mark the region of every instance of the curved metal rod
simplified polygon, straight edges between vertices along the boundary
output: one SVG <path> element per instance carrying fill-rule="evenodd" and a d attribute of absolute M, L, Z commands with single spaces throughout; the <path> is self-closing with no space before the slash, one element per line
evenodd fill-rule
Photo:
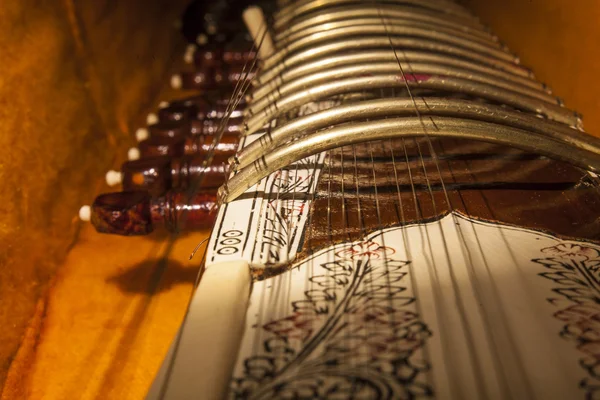
<path fill-rule="evenodd" d="M 387 38 L 389 47 L 389 37 L 408 36 L 428 39 L 450 44 L 480 53 L 489 57 L 508 62 L 516 63 L 520 62 L 517 57 L 500 49 L 486 46 L 441 32 L 437 32 L 433 30 L 400 25 L 385 26 L 381 23 L 376 25 L 366 25 L 345 27 L 317 33 L 310 35 L 291 43 L 286 47 L 277 51 L 265 60 L 263 64 L 264 68 L 268 68 L 280 62 L 285 58 L 292 53 L 307 47 L 314 47 L 315 45 L 334 40 L 344 38 L 349 42 L 354 39 L 347 39 L 355 36 L 359 37 L 372 36 L 378 36 Z"/>
<path fill-rule="evenodd" d="M 394 17 L 410 18 L 411 20 L 423 22 L 428 22 L 449 28 L 454 28 L 481 38 L 493 41 L 500 41 L 497 37 L 488 31 L 483 29 L 479 26 L 467 26 L 461 21 L 457 21 L 428 10 L 396 4 L 379 4 L 378 7 L 373 4 L 359 4 L 355 5 L 345 6 L 325 10 L 308 15 L 290 25 L 286 26 L 284 30 L 275 35 L 275 40 L 280 40 L 305 29 L 312 26 L 353 18 L 376 17 L 383 15 L 387 18 Z"/>
<path fill-rule="evenodd" d="M 365 2 L 360 0 L 299 0 L 294 2 L 290 2 L 276 10 L 273 15 L 276 19 L 291 15 L 295 17 L 301 14 L 312 11 L 317 11 L 322 8 L 327 8 L 343 4 L 350 4 L 358 2 Z M 450 0 L 380 0 L 380 4 L 390 3 L 410 5 L 429 9 L 437 12 L 463 16 L 465 18 L 475 19 L 476 18 L 463 7 Z"/>
<path fill-rule="evenodd" d="M 284 96 L 314 85 L 329 82 L 333 80 L 354 77 L 369 74 L 397 74 L 401 70 L 396 60 L 385 62 L 367 62 L 330 69 L 302 77 L 287 83 L 267 93 L 261 98 L 253 98 L 253 102 L 247 108 L 248 115 L 256 114 Z M 541 90 L 534 89 L 473 71 L 450 67 L 442 65 L 410 62 L 411 63 L 400 63 L 403 71 L 409 72 L 414 75 L 437 75 L 463 79 L 474 82 L 482 83 L 495 86 L 553 104 L 557 104 L 557 98 Z"/>
<path fill-rule="evenodd" d="M 339 124 L 355 121 L 362 121 L 367 119 L 402 116 L 415 116 L 415 105 L 421 115 L 447 116 L 486 121 L 521 129 L 553 138 L 583 149 L 600 153 L 600 139 L 593 137 L 554 121 L 544 120 L 531 115 L 497 106 L 466 100 L 439 98 L 418 98 L 414 100 L 406 98 L 386 98 L 382 99 L 369 100 L 338 106 L 295 119 L 288 123 L 268 131 L 258 139 L 239 151 L 230 161 L 234 169 L 240 169 L 252 163 L 259 157 L 293 140 L 313 132 Z"/>
<path fill-rule="evenodd" d="M 520 110 L 542 115 L 550 119 L 575 127 L 580 127 L 581 119 L 574 111 L 510 91 L 498 87 L 450 77 L 406 74 L 406 81 L 401 74 L 395 74 L 367 76 L 337 80 L 333 82 L 313 86 L 283 97 L 259 113 L 249 118 L 245 125 L 245 134 L 251 134 L 261 129 L 268 121 L 304 104 L 333 96 L 348 93 L 394 88 L 405 89 L 407 84 L 412 88 L 439 90 L 464 94 L 511 106 Z"/>
<path fill-rule="evenodd" d="M 425 119 L 413 118 L 392 118 L 341 126 L 311 134 L 265 155 L 253 163 L 240 170 L 223 186 L 219 189 L 219 198 L 226 202 L 232 201 L 269 174 L 301 159 L 333 148 L 370 141 L 418 136 L 459 138 L 484 141 L 518 148 L 567 162 L 594 172 L 600 171 L 600 154 L 576 147 L 560 140 L 514 128 L 486 122 L 431 116 Z"/>
<path fill-rule="evenodd" d="M 274 28 L 278 30 L 284 26 L 289 24 L 292 20 L 310 12 L 316 11 L 322 8 L 338 5 L 357 3 L 363 2 L 365 0 L 306 0 L 292 3 L 282 8 L 274 13 Z M 468 23 L 475 24 L 479 21 L 472 15 L 462 7 L 453 2 L 438 0 L 385 0 L 380 3 L 390 3 L 411 5 L 429 9 L 441 13 L 451 15 L 464 20 Z"/>
<path fill-rule="evenodd" d="M 456 46 L 425 39 L 405 37 L 389 37 L 382 35 L 374 37 L 359 37 L 348 40 L 342 39 L 312 47 L 290 56 L 275 65 L 270 66 L 262 65 L 261 81 L 268 81 L 287 69 L 314 61 L 316 62 L 326 57 L 341 53 L 346 54 L 356 51 L 379 49 L 391 50 L 392 45 L 402 61 L 404 50 L 418 50 L 447 55 L 451 57 L 463 59 L 526 78 L 533 78 L 532 72 L 526 68 L 516 64 L 486 56 L 479 53 Z"/>
<path fill-rule="evenodd" d="M 503 51 L 508 53 L 508 49 L 497 41 L 494 41 L 489 38 L 482 38 L 472 35 L 454 27 L 441 26 L 435 23 L 424 21 L 418 21 L 405 17 L 391 17 L 386 15 L 384 16 L 377 16 L 347 19 L 328 22 L 313 26 L 308 27 L 303 30 L 299 31 L 277 41 L 277 48 L 282 48 L 310 35 L 326 31 L 356 26 L 373 25 L 383 25 L 383 21 L 388 27 L 397 26 L 404 26 L 431 30 L 451 36 L 473 42 L 486 47 Z"/>
<path fill-rule="evenodd" d="M 253 82 L 255 88 L 249 96 L 252 99 L 260 99 L 271 92 L 279 89 L 292 80 L 333 68 L 364 63 L 389 62 L 397 62 L 396 54 L 391 49 L 381 50 L 364 51 L 347 54 L 326 57 L 304 64 L 283 71 L 269 80 L 264 80 L 262 75 L 257 77 Z M 398 52 L 398 57 L 404 62 L 411 64 L 418 63 L 439 64 L 443 66 L 453 67 L 478 73 L 526 87 L 551 94 L 550 89 L 545 85 L 537 81 L 515 75 L 493 68 L 446 55 L 415 51 L 408 51 Z"/>

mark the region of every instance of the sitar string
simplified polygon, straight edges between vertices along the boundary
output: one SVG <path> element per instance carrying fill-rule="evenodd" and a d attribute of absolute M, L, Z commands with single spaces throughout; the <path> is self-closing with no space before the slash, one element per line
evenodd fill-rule
<path fill-rule="evenodd" d="M 380 233 L 381 242 L 384 250 L 383 253 L 382 251 L 385 271 L 385 280 L 387 284 L 387 292 L 389 311 L 389 324 L 391 325 L 392 333 L 392 337 L 396 338 L 398 330 L 396 323 L 394 301 L 392 290 L 392 284 L 390 275 L 389 262 L 387 251 L 388 247 L 386 246 L 384 230 L 384 225 L 382 219 L 379 197 L 378 190 L 377 176 L 373 154 L 372 144 L 371 142 L 367 142 L 371 162 L 373 183 L 378 229 Z M 391 346 L 393 351 L 397 351 L 397 343 L 395 339 Z M 373 279 L 371 279 L 372 284 L 374 284 Z"/>
<path fill-rule="evenodd" d="M 279 179 L 279 184 L 274 184 L 277 193 L 275 200 L 270 198 L 265 199 L 268 212 L 272 213 L 274 225 L 270 227 L 271 233 L 271 237 L 266 247 L 264 246 L 260 249 L 264 254 L 263 260 L 267 263 L 266 268 L 269 268 L 271 254 L 269 252 L 272 250 L 277 253 L 275 263 L 280 264 L 284 264 L 289 262 L 289 255 L 291 246 L 294 239 L 294 229 L 293 224 L 295 219 L 296 199 L 296 190 L 301 189 L 304 181 L 310 186 L 316 174 L 316 169 L 320 167 L 315 162 L 313 174 L 305 179 L 299 180 L 298 175 L 299 163 L 295 163 L 294 168 L 294 177 L 292 178 L 289 168 L 283 168 L 277 171 L 275 179 Z M 287 288 L 282 296 L 285 300 L 281 306 L 282 314 L 286 312 L 287 306 L 290 302 L 292 282 L 292 272 L 287 272 Z M 308 286 L 305 290 L 305 293 L 313 290 L 310 278 L 313 274 L 313 266 L 312 263 L 306 269 L 307 278 L 305 282 Z M 255 332 L 255 342 L 260 343 L 256 338 L 260 337 L 262 329 L 262 323 L 259 323 Z M 277 320 L 277 313 L 270 312 L 270 320 Z M 262 309 L 259 313 L 259 319 L 264 320 Z M 279 259 L 281 252 L 285 249 L 283 259 Z M 284 237 L 287 239 L 285 243 L 279 243 Z M 289 195 L 290 189 L 292 191 L 290 202 Z M 266 281 L 262 287 L 268 287 Z M 299 210 L 299 213 L 306 212 L 303 210 Z M 268 126 L 272 128 L 272 121 Z M 270 282 L 272 285 L 277 283 Z M 256 228 L 260 229 L 260 225 Z M 285 229 L 285 233 L 281 231 Z M 266 178 L 268 183 L 269 178 Z"/>
<path fill-rule="evenodd" d="M 346 195 L 346 188 L 345 181 L 346 171 L 344 167 L 344 162 L 345 158 L 344 153 L 344 146 L 339 148 L 340 156 L 340 165 L 342 206 L 342 228 L 345 230 L 347 238 L 347 243 L 352 244 L 352 235 L 349 220 L 349 216 Z M 350 345 L 350 337 L 348 330 L 344 330 L 343 339 L 347 347 Z M 349 316 L 345 312 L 342 317 L 345 326 L 349 326 Z M 341 354 L 341 361 L 348 364 L 349 355 L 345 354 Z M 330 245 L 334 246 L 334 242 Z"/>
<path fill-rule="evenodd" d="M 363 245 L 366 234 L 365 224 L 361 204 L 361 196 L 359 188 L 359 180 L 356 150 L 356 145 L 351 144 L 353 164 L 353 178 L 355 186 L 355 190 L 357 213 L 359 228 L 359 233 L 358 240 L 360 244 L 360 257 L 357 261 L 353 256 L 353 262 L 355 270 L 359 269 L 363 279 L 367 275 L 365 270 L 369 265 L 368 257 L 364 255 L 368 253 L 368 249 L 365 249 Z M 348 328 L 347 330 L 350 342 L 349 345 L 351 347 L 355 341 L 360 340 L 360 336 L 363 332 L 351 332 Z M 364 333 L 366 339 L 369 335 L 368 323 L 364 323 Z M 350 314 L 346 317 L 351 320 L 354 316 Z M 356 382 L 355 377 L 353 377 L 353 386 Z M 352 327 L 352 321 L 347 325 Z M 348 245 L 352 246 L 353 242 Z M 371 283 L 371 291 L 372 289 L 372 281 Z M 350 367 L 354 367 L 354 365 L 350 365 Z"/>
<path fill-rule="evenodd" d="M 272 186 L 276 191 L 276 197 L 273 201 L 271 197 L 272 192 L 266 188 L 265 193 L 269 193 L 263 201 L 266 202 L 266 212 L 265 225 L 263 228 L 265 238 L 271 229 L 271 236 L 267 247 L 261 246 L 261 253 L 267 253 L 261 255 L 261 262 L 263 268 L 270 268 L 270 262 L 271 254 L 276 254 L 275 259 L 275 263 L 281 263 L 279 259 L 281 246 L 276 245 L 281 239 L 281 227 L 285 226 L 277 220 L 283 217 L 278 215 L 282 209 L 280 197 L 280 194 L 284 187 L 284 170 L 279 170 L 273 181 Z M 279 277 L 263 282 L 262 297 L 267 289 L 272 289 L 269 297 L 271 301 L 267 310 L 271 315 L 271 319 L 277 320 L 277 310 L 276 303 L 278 299 L 279 289 L 278 281 Z M 256 335 L 256 343 L 260 343 L 263 324 L 268 318 L 264 321 L 259 320 L 257 324 Z M 264 318 L 262 310 L 259 310 L 259 318 Z M 254 347 L 254 352 L 258 352 L 258 347 Z M 269 214 L 272 214 L 272 219 L 270 223 Z M 271 224 L 268 230 L 266 224 Z M 268 185 L 269 177 L 266 178 Z M 257 228 L 260 229 L 260 223 Z M 276 295 L 272 294 L 275 291 Z"/>
<path fill-rule="evenodd" d="M 428 227 L 419 222 L 424 220 L 424 214 L 419 196 L 417 193 L 407 147 L 404 138 L 401 139 L 404 155 L 404 160 L 409 179 L 415 210 L 416 223 L 420 236 L 422 249 L 434 290 L 432 290 L 430 294 L 433 298 L 436 310 L 441 310 L 444 303 L 441 297 L 442 288 L 438 274 L 438 270 L 432 246 L 431 245 L 432 241 L 427 228 Z M 448 359 L 445 355 L 452 353 L 452 347 L 448 342 L 446 335 L 440 334 L 440 340 L 443 354 L 442 358 L 449 383 L 453 389 L 454 393 L 459 392 L 458 379 L 452 375 L 454 370 L 448 364 Z M 445 319 L 439 312 L 435 312 L 437 323 L 441 329 L 444 325 Z M 412 282 L 415 288 L 418 288 L 418 284 L 415 278 Z M 408 243 L 408 232 L 405 231 L 406 243 Z M 407 252 L 411 254 L 409 249 Z M 412 262 L 412 255 L 410 260 Z"/>
<path fill-rule="evenodd" d="M 191 182 L 190 187 L 187 191 L 187 198 L 189 203 L 193 195 L 198 192 L 204 178 L 206 169 L 212 162 L 215 150 L 222 137 L 233 112 L 238 106 L 244 95 L 251 85 L 253 79 L 248 79 L 250 75 L 257 65 L 258 53 L 268 32 L 267 28 L 264 22 L 259 29 L 262 33 L 258 45 L 253 41 L 250 51 L 250 53 L 254 52 L 256 55 L 250 64 L 250 59 L 246 60 L 239 78 L 236 83 L 227 105 L 225 112 L 218 126 L 216 134 L 213 135 L 211 143 L 205 154 L 201 170 L 197 177 Z M 187 220 L 188 210 L 184 209 L 180 217 L 181 224 L 182 226 L 180 230 L 184 228 Z M 220 202 L 218 198 L 211 212 L 215 212 Z M 193 257 L 199 245 L 191 254 L 190 259 Z M 227 175 L 225 184 L 230 176 Z"/>
<path fill-rule="evenodd" d="M 517 366 L 520 372 L 518 375 L 525 381 L 520 384 L 528 393 L 530 398 L 534 398 L 532 383 L 527 377 L 525 362 L 521 357 L 511 331 L 509 334 L 502 337 L 508 341 L 511 348 L 511 355 L 517 358 Z M 519 265 L 517 258 L 506 237 L 504 230 L 498 224 L 497 230 L 509 254 L 510 259 L 514 265 Z M 488 275 L 491 278 L 491 268 L 488 263 L 486 255 L 482 248 L 482 244 L 478 236 L 475 235 L 479 252 L 482 258 Z M 499 220 L 490 204 L 484 191 L 480 189 L 478 191 L 485 206 L 490 213 L 492 220 Z M 492 283 L 493 296 L 495 297 L 498 303 L 502 306 L 502 300 L 498 291 L 498 287 L 494 284 L 494 280 L 490 279 Z M 505 309 L 500 307 L 501 318 L 506 329 L 509 327 L 507 313 Z M 467 159 L 465 163 L 467 167 L 466 169 L 469 173 L 474 181 L 478 180 L 471 166 L 471 161 Z M 535 298 L 529 293 L 525 293 L 529 298 L 528 303 L 535 306 L 537 303 Z M 522 281 L 526 280 L 520 268 L 516 269 L 521 276 Z M 472 230 L 476 230 L 475 224 L 471 221 Z M 514 379 L 510 381 L 510 387 L 515 385 Z M 544 315 L 540 309 L 538 315 Z M 531 160 L 526 160 L 526 162 L 531 162 Z"/>
<path fill-rule="evenodd" d="M 408 228 L 404 208 L 399 182 L 398 171 L 392 138 L 388 142 L 391 157 L 395 183 L 398 200 L 397 206 L 402 230 L 402 238 L 405 248 L 406 258 L 409 264 L 407 266 L 409 273 L 410 280 L 414 296 L 417 300 L 415 306 L 419 317 L 423 317 L 423 312 L 421 302 L 419 301 L 420 295 L 415 274 L 416 272 L 414 267 L 409 235 L 407 229 Z M 417 217 L 420 213 L 420 209 L 418 204 L 413 180 L 409 165 L 407 164 L 407 171 L 414 200 L 415 214 Z M 425 345 L 422 348 L 426 360 L 430 360 L 430 354 L 429 347 Z M 430 387 L 433 387 L 430 374 L 426 374 L 426 379 Z M 404 144 L 404 139 L 402 139 L 403 146 L 406 156 L 406 147 Z M 422 228 L 419 224 L 419 229 L 422 238 Z"/>
<path fill-rule="evenodd" d="M 459 236 L 464 244 L 464 248 L 461 247 L 465 259 L 470 266 L 469 274 L 469 278 L 472 283 L 471 285 L 475 292 L 479 304 L 481 304 L 481 295 L 478 289 L 478 284 L 473 284 L 473 278 L 477 282 L 477 277 L 470 252 L 465 240 L 463 231 L 458 221 L 455 225 Z M 496 366 L 500 363 L 497 351 L 495 351 L 496 345 L 493 345 L 496 341 L 493 334 L 493 330 L 489 327 L 489 321 L 487 321 L 487 315 L 483 309 L 481 315 L 487 327 L 486 333 L 492 354 L 495 354 L 494 361 Z M 426 138 L 428 142 L 440 179 L 449 207 L 453 207 L 447 192 L 441 172 L 437 155 L 429 137 L 426 132 Z M 506 376 L 500 374 L 496 370 L 496 374 L 501 384 L 506 390 L 508 383 Z M 473 221 L 469 221 L 473 227 L 474 235 L 478 243 L 481 243 L 477 233 Z M 501 299 L 496 296 L 496 303 L 502 307 Z M 522 360 L 519 357 L 520 368 L 523 370 Z M 461 193 L 460 197 L 464 205 L 464 200 Z M 513 345 L 513 351 L 514 353 L 516 350 Z M 530 386 L 527 390 L 531 393 Z M 408 61 L 410 69 L 411 68 L 410 61 Z M 527 382 L 528 387 L 531 382 Z M 426 106 L 425 98 L 423 100 Z M 452 176 L 455 175 L 450 171 Z M 455 220 L 456 218 L 453 214 Z M 486 257 L 482 254 L 484 258 Z"/>
<path fill-rule="evenodd" d="M 443 179 L 437 156 L 429 137 L 428 132 L 409 85 L 408 80 L 401 63 L 388 30 L 386 21 L 379 5 L 377 5 L 379 14 L 391 47 L 397 62 L 399 70 L 405 85 L 407 93 L 411 100 L 416 114 L 421 124 L 425 136 L 429 145 L 430 152 L 436 166 L 446 201 L 452 215 L 452 206 Z M 449 267 L 449 271 L 456 299 L 456 303 L 464 333 L 467 341 L 471 350 L 475 350 L 473 335 L 469 326 L 453 265 L 446 237 L 441 221 L 438 222 L 446 259 Z M 485 390 L 482 385 L 481 367 L 478 360 L 473 351 L 469 351 L 469 356 L 473 367 L 472 372 L 475 378 L 478 393 L 480 397 L 484 397 Z M 437 216 L 437 209 L 435 198 L 427 172 L 419 142 L 415 140 L 423 169 L 424 176 L 431 199 L 434 213 Z M 418 85 L 418 77 L 413 74 L 411 77 Z M 437 287 L 440 288 L 439 278 L 436 277 Z M 435 128 L 434 119 L 430 119 Z M 429 239 L 429 246 L 431 246 L 431 240 Z M 454 387 L 458 389 L 460 394 L 460 387 Z M 430 249 L 430 254 L 433 254 L 432 249 Z M 438 270 L 436 269 L 434 260 L 434 270 Z M 455 380 L 451 378 L 451 383 Z"/>
<path fill-rule="evenodd" d="M 195 193 L 201 184 L 204 177 L 204 169 L 211 164 L 213 159 L 215 150 L 221 139 L 230 120 L 231 116 L 240 103 L 255 78 L 249 79 L 250 75 L 258 69 L 258 53 L 268 32 L 268 28 L 263 20 L 258 30 L 260 38 L 258 44 L 253 40 L 249 53 L 257 54 L 252 58 L 246 60 L 239 77 L 234 86 L 233 90 L 226 107 L 223 117 L 222 117 L 209 147 L 206 151 L 206 155 L 203 164 L 203 169 L 193 183 L 194 184 L 190 192 L 191 194 Z M 217 199 L 215 206 L 219 205 L 221 199 Z M 226 181 L 230 177 L 226 175 Z"/>
<path fill-rule="evenodd" d="M 247 79 L 250 71 L 256 64 L 258 57 L 258 52 L 267 33 L 266 25 L 258 45 L 254 41 L 250 50 L 256 50 L 257 56 L 254 57 L 250 70 L 246 70 L 250 59 L 245 62 L 242 74 L 243 79 L 238 80 L 234 88 L 234 92 L 229 101 L 224 118 L 225 122 L 222 121 L 217 133 L 214 137 L 203 164 L 204 167 L 209 165 L 214 155 L 214 151 L 223 134 L 226 125 L 233 111 L 239 104 L 242 97 L 251 84 L 251 80 Z M 175 339 L 173 346 L 173 352 L 172 356 L 168 361 L 163 384 L 160 389 L 158 399 L 163 400 L 167 392 L 176 358 L 180 348 L 182 335 L 191 307 L 193 296 L 191 296 L 187 304 L 182 323 L 182 327 Z M 205 170 L 204 168 L 198 176 L 192 183 L 187 191 L 188 202 L 197 191 L 204 176 Z M 204 269 L 206 254 L 204 251 L 203 259 L 199 270 L 196 277 L 196 288 Z M 188 210 L 184 209 L 179 218 L 183 229 L 188 216 Z M 170 249 L 182 229 L 178 229 L 177 232 L 169 237 L 168 243 Z M 213 227 L 208 237 L 211 237 L 215 227 Z"/>
<path fill-rule="evenodd" d="M 493 367 L 497 367 L 495 373 L 499 378 L 500 388 L 503 392 L 503 398 L 510 398 L 510 386 L 517 384 L 507 376 L 503 368 L 498 368 L 499 363 L 501 366 L 500 347 L 494 333 L 498 334 L 499 332 L 491 327 L 486 312 L 482 312 L 482 317 L 489 340 L 491 344 L 490 349 L 496 362 Z M 502 300 L 498 292 L 492 276 L 490 267 L 482 247 L 482 244 L 473 221 L 469 218 L 468 220 L 473 232 L 478 247 L 477 249 L 481 255 L 485 270 L 490 278 L 492 287 L 491 296 L 496 298 L 494 302 L 499 308 L 500 319 L 503 321 L 498 328 L 503 329 L 508 329 L 509 324 L 504 310 L 502 306 Z M 483 304 L 482 297 L 479 288 L 479 283 L 472 259 L 470 248 L 465 245 L 463 253 L 468 261 L 469 267 L 469 275 L 478 284 L 472 285 L 476 296 L 481 304 Z M 518 376 L 526 377 L 524 364 L 519 356 L 519 352 L 514 342 L 512 334 L 502 335 L 509 343 L 509 355 L 517 358 L 517 366 L 520 370 Z M 466 214 L 470 217 L 467 204 L 460 189 L 457 192 Z M 526 381 L 527 398 L 534 398 L 533 392 L 529 381 Z M 459 233 L 465 242 L 462 230 L 462 226 L 459 222 L 456 226 Z M 453 177 L 456 177 L 452 170 L 451 161 L 447 161 L 448 167 Z M 470 168 L 467 169 L 475 180 L 475 175 Z M 480 195 L 483 197 L 482 190 L 479 188 Z M 445 148 L 441 142 L 440 147 Z M 488 203 L 488 209 L 491 211 Z"/>
<path fill-rule="evenodd" d="M 485 326 L 485 333 L 488 339 L 491 354 L 494 360 L 494 366 L 497 368 L 495 373 L 498 378 L 500 384 L 504 389 L 505 393 L 508 393 L 509 382 L 502 368 L 497 367 L 501 364 L 497 346 L 497 341 L 494 336 L 494 330 L 491 329 L 487 314 L 485 310 L 481 309 L 481 317 Z M 452 214 L 457 232 L 463 243 L 461 250 L 466 261 L 469 266 L 468 272 L 468 276 L 478 304 L 483 304 L 479 287 L 477 276 L 471 254 L 462 230 L 461 224 L 457 221 L 456 216 Z M 453 210 L 452 203 L 446 189 L 440 166 L 438 157 L 429 135 L 425 132 L 425 136 L 428 143 L 432 159 L 436 167 L 447 203 L 451 211 Z M 469 219 L 476 241 L 480 244 L 481 242 L 476 229 L 472 220 Z M 458 195 L 463 204 L 465 211 L 467 211 L 467 207 L 459 188 Z M 526 382 L 529 397 L 532 398 L 533 394 L 529 381 Z M 525 377 L 523 361 L 518 357 L 519 366 L 523 372 Z M 496 302 L 502 309 L 502 302 L 498 295 L 494 292 L 496 295 Z M 513 341 L 511 341 L 513 355 L 518 353 Z M 450 161 L 447 161 L 450 171 L 450 176 L 455 177 L 451 167 Z M 404 56 L 407 60 L 408 66 L 412 72 L 412 66 L 405 54 Z M 481 253 L 487 268 L 489 268 L 485 259 L 485 255 Z M 426 99 L 422 98 L 423 103 L 427 107 Z M 439 146 L 443 149 L 442 143 L 438 141 Z M 435 126 L 434 120 L 430 117 L 431 122 Z M 419 80 L 415 79 L 418 86 Z"/>

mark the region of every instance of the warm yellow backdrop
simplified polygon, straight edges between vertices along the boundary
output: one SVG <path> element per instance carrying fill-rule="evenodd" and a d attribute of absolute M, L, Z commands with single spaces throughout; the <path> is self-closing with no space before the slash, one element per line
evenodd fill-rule
<path fill-rule="evenodd" d="M 160 86 L 156 83 L 166 81 L 173 57 L 180 58 L 184 44 L 173 26 L 187 0 L 87 0 L 19 0 L 2 2 L 0 8 L 0 188 L 0 388 L 34 310 L 37 300 L 75 240 L 79 224 L 74 219 L 81 204 L 90 201 L 99 190 L 104 172 L 124 157 L 126 148 L 134 142 L 131 132 L 157 96 Z"/>
<path fill-rule="evenodd" d="M 585 129 L 596 136 L 600 136 L 600 1 L 596 0 L 460 0 L 468 5 L 483 22 L 491 26 L 494 32 L 513 50 L 521 57 L 522 63 L 532 68 L 538 79 L 549 84 L 553 89 L 555 94 L 564 99 L 567 106 L 583 114 Z"/>

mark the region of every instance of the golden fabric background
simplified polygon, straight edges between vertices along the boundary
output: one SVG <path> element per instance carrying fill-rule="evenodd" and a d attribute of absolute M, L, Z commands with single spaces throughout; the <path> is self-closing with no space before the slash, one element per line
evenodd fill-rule
<path fill-rule="evenodd" d="M 37 298 L 76 238 L 79 223 L 76 217 L 80 206 L 91 201 L 102 183 L 104 173 L 125 156 L 127 147 L 133 144 L 131 131 L 142 122 L 141 117 L 158 94 L 159 82 L 165 81 L 174 56 L 179 60 L 185 45 L 173 25 L 187 1 L 156 0 L 152 1 L 120 0 L 75 1 L 71 0 L 20 0 L 2 2 L 0 9 L 0 137 L 0 244 L 0 387 L 34 309 Z"/>
<path fill-rule="evenodd" d="M 600 98 L 599 94 L 600 60 L 600 2 L 596 0 L 458 0 L 477 14 L 482 21 L 491 27 L 501 40 L 520 56 L 522 64 L 532 68 L 538 80 L 547 83 L 553 90 L 554 94 L 562 98 L 566 106 L 582 114 L 585 130 L 596 136 L 600 136 Z"/>

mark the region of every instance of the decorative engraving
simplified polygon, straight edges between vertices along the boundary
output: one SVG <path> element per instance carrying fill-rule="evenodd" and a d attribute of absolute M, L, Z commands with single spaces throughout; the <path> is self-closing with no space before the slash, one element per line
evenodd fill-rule
<path fill-rule="evenodd" d="M 430 366 L 417 351 L 432 334 L 415 311 L 415 297 L 408 288 L 409 262 L 391 258 L 397 251 L 372 241 L 364 241 L 337 248 L 330 261 L 321 263 L 309 280 L 309 289 L 304 292 L 304 299 L 292 302 L 292 314 L 269 321 L 256 328 L 263 332 L 262 350 L 244 361 L 243 377 L 234 377 L 232 391 L 233 398 L 267 399 L 276 398 L 290 399 L 327 398 L 412 398 L 418 396 L 433 396 L 433 391 L 423 377 Z"/>
<path fill-rule="evenodd" d="M 549 271 L 538 274 L 544 278 L 552 280 L 557 286 L 552 289 L 556 296 L 546 299 L 552 304 L 562 308 L 553 315 L 565 324 L 560 332 L 561 337 L 575 344 L 576 348 L 585 355 L 580 359 L 580 365 L 586 372 L 588 376 L 581 380 L 580 385 L 587 393 L 587 398 L 597 398 L 600 394 L 600 251 L 596 246 L 578 244 L 565 242 L 551 247 L 543 248 L 541 252 L 552 257 L 534 259 L 533 261 L 544 266 Z M 565 298 L 568 304 L 565 306 Z"/>
<path fill-rule="evenodd" d="M 290 267 L 279 275 L 255 283 L 247 316 L 246 330 L 231 384 L 230 398 L 242 399 L 299 398 L 395 398 L 432 397 L 436 394 L 459 398 L 577 398 L 586 393 L 590 399 L 600 394 L 600 247 L 583 242 L 569 242 L 544 233 L 470 219 L 457 214 L 424 224 L 404 227 L 392 227 L 370 234 L 356 242 L 333 244 Z M 461 245 L 469 245 L 469 252 L 461 251 Z M 543 378 L 539 379 L 538 371 L 545 371 Z"/>

